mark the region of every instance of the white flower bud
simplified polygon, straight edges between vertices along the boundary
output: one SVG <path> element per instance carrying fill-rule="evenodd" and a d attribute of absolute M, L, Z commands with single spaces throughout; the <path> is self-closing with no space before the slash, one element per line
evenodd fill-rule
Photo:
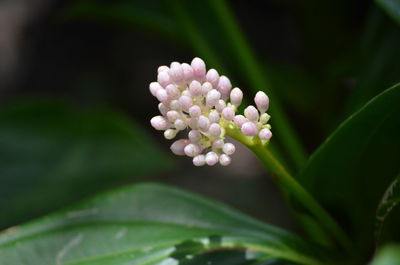
<path fill-rule="evenodd" d="M 212 84 L 208 82 L 204 82 L 202 85 L 202 93 L 203 95 L 207 95 L 209 91 L 211 91 L 213 88 Z"/>
<path fill-rule="evenodd" d="M 262 113 L 264 114 L 261 114 L 260 118 L 260 122 L 263 124 L 265 124 L 269 121 L 270 117 L 271 116 L 266 113 Z"/>
<path fill-rule="evenodd" d="M 152 95 L 156 97 L 156 94 L 159 89 L 163 89 L 161 85 L 157 82 L 152 82 L 151 84 L 150 82 L 149 89 Z"/>
<path fill-rule="evenodd" d="M 179 82 L 183 80 L 184 78 L 184 73 L 180 63 L 176 62 L 172 62 L 171 65 L 169 72 L 171 79 L 175 82 Z"/>
<path fill-rule="evenodd" d="M 188 64 L 186 63 L 182 63 L 182 66 L 181 64 L 183 71 L 184 75 L 184 79 L 187 81 L 190 81 L 193 77 L 193 71 L 192 67 Z"/>
<path fill-rule="evenodd" d="M 201 95 L 202 93 L 202 86 L 197 80 L 193 80 L 190 84 L 189 88 L 190 92 L 190 93 L 193 97 L 197 97 Z"/>
<path fill-rule="evenodd" d="M 186 145 L 184 149 L 184 153 L 188 156 L 190 157 L 194 157 L 198 155 L 201 151 L 201 149 L 199 145 L 191 143 L 191 144 Z"/>
<path fill-rule="evenodd" d="M 228 155 L 232 155 L 235 151 L 235 146 L 231 143 L 227 143 L 225 144 L 224 144 L 223 148 L 223 152 Z"/>
<path fill-rule="evenodd" d="M 191 130 L 190 132 L 189 130 L 188 136 L 189 140 L 195 143 L 200 141 L 202 137 L 202 134 L 197 130 Z"/>
<path fill-rule="evenodd" d="M 206 73 L 206 68 L 205 64 L 203 60 L 197 57 L 193 59 L 191 63 L 191 66 L 193 70 L 193 73 L 194 77 L 200 79 L 200 80 L 204 78 Z"/>
<path fill-rule="evenodd" d="M 170 140 L 176 137 L 177 131 L 172 129 L 168 129 L 164 131 L 164 137 L 168 140 Z"/>
<path fill-rule="evenodd" d="M 218 123 L 220 119 L 220 115 L 219 114 L 216 110 L 212 110 L 209 114 L 208 118 L 211 123 Z"/>
<path fill-rule="evenodd" d="M 221 132 L 221 128 L 219 124 L 215 123 L 212 123 L 209 128 L 208 133 L 212 136 L 216 137 L 220 136 Z"/>
<path fill-rule="evenodd" d="M 157 80 L 160 85 L 164 87 L 165 87 L 169 84 L 171 83 L 170 77 L 167 71 L 161 71 L 158 75 Z"/>
<path fill-rule="evenodd" d="M 191 107 L 193 103 L 192 102 L 192 98 L 188 96 L 182 96 L 179 98 L 179 102 L 181 106 L 181 107 L 183 110 L 187 110 Z"/>
<path fill-rule="evenodd" d="M 168 108 L 164 103 L 159 103 L 158 106 L 158 108 L 160 112 L 163 116 L 165 116 L 169 109 Z"/>
<path fill-rule="evenodd" d="M 235 119 L 233 120 L 236 125 L 240 128 L 241 128 L 244 123 L 248 121 L 247 120 L 243 115 L 237 115 L 233 118 Z"/>
<path fill-rule="evenodd" d="M 220 92 L 216 91 L 218 90 L 213 89 L 207 93 L 206 100 L 206 104 L 211 107 L 215 106 L 220 98 L 221 96 Z"/>
<path fill-rule="evenodd" d="M 255 107 L 250 105 L 250 106 L 247 107 L 244 111 L 244 113 L 246 117 L 247 118 L 251 121 L 258 121 L 259 115 L 258 111 Z"/>
<path fill-rule="evenodd" d="M 238 106 L 241 104 L 243 97 L 243 92 L 237 87 L 233 89 L 230 94 L 230 100 L 233 105 Z"/>
<path fill-rule="evenodd" d="M 246 122 L 241 126 L 241 130 L 244 135 L 249 136 L 253 136 L 257 135 L 258 131 L 257 126 L 253 123 L 255 122 Z"/>
<path fill-rule="evenodd" d="M 178 88 L 174 84 L 171 84 L 167 85 L 165 89 L 169 98 L 172 99 L 176 99 L 180 96 L 180 92 Z"/>
<path fill-rule="evenodd" d="M 269 105 L 269 99 L 267 95 L 264 92 L 260 91 L 256 93 L 254 100 L 258 109 L 259 109 L 261 113 L 263 113 L 268 109 Z"/>
<path fill-rule="evenodd" d="M 182 130 L 186 129 L 187 125 L 185 121 L 181 119 L 177 119 L 176 121 L 175 119 L 174 125 L 177 130 Z"/>
<path fill-rule="evenodd" d="M 184 150 L 185 146 L 190 143 L 189 142 L 188 139 L 182 139 L 175 141 L 170 147 L 171 151 L 176 155 L 185 155 Z"/>
<path fill-rule="evenodd" d="M 222 116 L 225 120 L 230 121 L 232 121 L 235 115 L 235 111 L 230 107 L 225 107 L 227 108 L 224 108 L 222 112 Z"/>
<path fill-rule="evenodd" d="M 169 71 L 169 67 L 164 65 L 163 65 L 159 67 L 158 66 L 157 72 L 159 73 L 163 71 L 167 71 L 168 72 Z"/>
<path fill-rule="evenodd" d="M 198 122 L 199 118 L 191 118 L 188 120 L 188 124 L 190 128 L 194 130 L 198 130 L 199 129 L 198 124 Z"/>
<path fill-rule="evenodd" d="M 193 164 L 196 166 L 201 166 L 205 165 L 206 161 L 205 163 L 205 155 L 198 155 L 194 157 L 193 160 Z"/>
<path fill-rule="evenodd" d="M 159 89 L 158 91 L 157 89 L 156 95 L 157 99 L 161 102 L 165 102 L 168 101 L 169 97 L 168 99 L 168 95 L 165 89 Z"/>
<path fill-rule="evenodd" d="M 172 110 L 181 110 L 181 106 L 178 100 L 172 100 L 169 105 Z"/>
<path fill-rule="evenodd" d="M 222 98 L 226 99 L 229 98 L 230 92 L 230 91 L 232 87 L 230 80 L 225 76 L 222 75 L 219 79 L 218 86 L 218 90 L 221 94 Z"/>
<path fill-rule="evenodd" d="M 207 165 L 212 166 L 216 164 L 217 162 L 218 164 L 219 158 L 216 152 L 211 151 L 206 154 L 205 160 L 207 164 Z"/>
<path fill-rule="evenodd" d="M 204 132 L 208 131 L 210 124 L 209 119 L 206 117 L 202 115 L 198 118 L 198 127 Z"/>
<path fill-rule="evenodd" d="M 223 154 L 221 155 L 220 156 L 219 161 L 222 166 L 227 166 L 231 163 L 231 159 L 228 155 L 224 154 Z"/>
<path fill-rule="evenodd" d="M 223 110 L 226 106 L 226 102 L 222 99 L 220 99 L 215 106 L 215 108 L 218 112 L 222 112 Z"/>
<path fill-rule="evenodd" d="M 223 148 L 224 144 L 224 141 L 222 139 L 218 139 L 214 141 L 212 146 L 214 149 L 218 149 Z"/>
<path fill-rule="evenodd" d="M 200 107 L 198 105 L 194 105 L 189 108 L 189 113 L 191 117 L 198 117 L 200 116 L 202 112 Z"/>
<path fill-rule="evenodd" d="M 168 121 L 173 122 L 174 122 L 178 119 L 181 118 L 181 114 L 174 110 L 170 110 L 172 111 L 168 111 L 166 114 Z"/>
<path fill-rule="evenodd" d="M 272 133 L 269 129 L 265 128 L 261 130 L 258 135 L 261 140 L 268 140 L 272 137 Z"/>
<path fill-rule="evenodd" d="M 206 76 L 206 80 L 212 84 L 213 86 L 217 86 L 219 80 L 219 76 L 218 72 L 214 69 L 210 69 L 207 73 Z"/>
<path fill-rule="evenodd" d="M 170 124 L 163 116 L 156 116 L 152 118 L 150 122 L 151 122 L 152 127 L 156 129 L 157 130 L 165 130 L 169 128 Z"/>

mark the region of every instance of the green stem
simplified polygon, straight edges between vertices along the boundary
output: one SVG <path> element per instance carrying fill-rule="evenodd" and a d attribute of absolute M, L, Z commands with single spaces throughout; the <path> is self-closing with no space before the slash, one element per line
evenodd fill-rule
<path fill-rule="evenodd" d="M 275 103 L 270 108 L 270 114 L 275 117 L 273 125 L 277 132 L 279 141 L 288 152 L 298 171 L 305 164 L 307 157 L 305 150 L 288 120 L 276 97 L 271 89 L 271 85 L 263 69 L 263 67 L 258 61 L 240 28 L 234 15 L 228 4 L 223 0 L 208 0 L 209 4 L 217 15 L 226 35 L 230 40 L 226 41 L 234 47 L 235 51 L 240 62 L 241 68 L 249 80 L 251 87 L 258 91 L 260 89 L 266 91 Z"/>
<path fill-rule="evenodd" d="M 258 138 L 251 138 L 243 135 L 237 127 L 228 125 L 226 129 L 227 135 L 235 139 L 249 147 L 267 168 L 275 177 L 274 179 L 289 201 L 290 203 L 290 197 L 292 197 L 306 209 L 307 209 L 312 216 L 323 229 L 323 231 L 333 239 L 345 249 L 351 252 L 352 249 L 351 242 L 347 235 L 335 221 L 315 199 L 294 179 L 282 165 L 261 142 Z"/>

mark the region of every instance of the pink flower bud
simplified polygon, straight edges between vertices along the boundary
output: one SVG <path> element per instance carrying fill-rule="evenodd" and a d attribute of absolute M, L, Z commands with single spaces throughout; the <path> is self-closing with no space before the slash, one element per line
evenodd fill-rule
<path fill-rule="evenodd" d="M 201 149 L 199 145 L 191 143 L 191 144 L 186 145 L 184 149 L 184 153 L 188 156 L 190 157 L 194 157 L 198 155 L 201 151 Z"/>
<path fill-rule="evenodd" d="M 168 99 L 168 95 L 165 89 L 159 89 L 158 91 L 157 89 L 156 95 L 157 99 L 161 102 L 165 102 L 168 101 L 169 97 Z"/>
<path fill-rule="evenodd" d="M 174 122 L 178 119 L 181 118 L 181 114 L 174 110 L 170 110 L 172 111 L 168 111 L 166 114 L 168 121 L 173 122 Z"/>
<path fill-rule="evenodd" d="M 184 150 L 185 146 L 190 143 L 189 142 L 188 139 L 182 139 L 175 141 L 170 147 L 171 151 L 176 155 L 181 155 L 179 156 L 185 155 Z"/>
<path fill-rule="evenodd" d="M 219 124 L 215 123 L 212 123 L 209 128 L 208 133 L 213 136 L 216 137 L 220 136 L 221 132 L 221 128 Z"/>
<path fill-rule="evenodd" d="M 175 138 L 175 137 L 177 133 L 177 131 L 172 129 L 168 129 L 164 131 L 164 136 L 167 140 L 171 140 L 171 139 Z"/>
<path fill-rule="evenodd" d="M 253 136 L 257 135 L 258 131 L 257 126 L 252 122 L 246 122 L 242 125 L 241 129 L 242 133 L 247 136 Z"/>
<path fill-rule="evenodd" d="M 215 110 L 212 110 L 209 115 L 208 118 L 211 123 L 218 123 L 220 119 L 219 113 Z"/>
<path fill-rule="evenodd" d="M 205 165 L 205 155 L 198 155 L 194 157 L 193 160 L 193 164 L 196 166 L 201 166 Z"/>
<path fill-rule="evenodd" d="M 233 105 L 238 106 L 241 104 L 243 97 L 243 92 L 237 87 L 233 89 L 230 94 L 230 100 Z"/>
<path fill-rule="evenodd" d="M 232 121 L 235 115 L 235 111 L 230 107 L 225 107 L 227 108 L 224 108 L 222 112 L 222 116 L 225 120 L 230 121 Z"/>
<path fill-rule="evenodd" d="M 190 92 L 190 93 L 193 97 L 197 97 L 201 95 L 202 93 L 202 88 L 201 84 L 197 80 L 193 80 L 190 84 L 189 88 Z"/>
<path fill-rule="evenodd" d="M 209 91 L 211 91 L 213 88 L 212 84 L 208 82 L 204 82 L 202 86 L 202 93 L 203 95 L 207 95 Z"/>
<path fill-rule="evenodd" d="M 218 149 L 222 148 L 224 144 L 224 141 L 222 139 L 218 139 L 214 141 L 213 144 L 213 148 Z"/>
<path fill-rule="evenodd" d="M 259 115 L 258 111 L 255 107 L 250 105 L 250 106 L 247 107 L 244 111 L 244 113 L 246 117 L 247 118 L 251 121 L 258 121 Z"/>
<path fill-rule="evenodd" d="M 161 86 L 165 87 L 169 84 L 171 83 L 170 77 L 167 71 L 163 71 L 159 73 L 158 74 L 157 80 L 158 82 Z"/>
<path fill-rule="evenodd" d="M 178 100 L 172 100 L 169 105 L 172 110 L 180 110 L 181 108 L 181 106 Z"/>
<path fill-rule="evenodd" d="M 265 128 L 261 130 L 258 135 L 261 140 L 268 140 L 272 137 L 272 133 L 269 129 Z"/>
<path fill-rule="evenodd" d="M 169 98 L 172 99 L 176 99 L 180 96 L 180 92 L 178 88 L 177 89 L 176 85 L 170 84 L 168 85 L 167 85 L 165 89 Z"/>
<path fill-rule="evenodd" d="M 188 139 L 189 137 L 190 141 L 195 142 L 195 143 L 200 141 L 202 137 L 202 135 L 199 131 L 195 130 L 190 130 L 188 134 Z"/>
<path fill-rule="evenodd" d="M 215 107 L 218 112 L 222 112 L 223 110 L 226 106 L 226 102 L 222 99 L 220 99 L 215 106 Z"/>
<path fill-rule="evenodd" d="M 225 76 L 222 75 L 219 79 L 218 86 L 218 90 L 221 94 L 223 96 L 221 97 L 225 99 L 229 98 L 230 92 L 230 91 L 232 87 L 230 80 Z"/>
<path fill-rule="evenodd" d="M 205 132 L 207 131 L 210 125 L 209 119 L 206 117 L 202 115 L 199 118 L 198 122 L 198 126 L 200 129 L 201 130 Z"/>
<path fill-rule="evenodd" d="M 198 105 L 194 105 L 189 108 L 189 113 L 191 117 L 198 117 L 200 116 L 202 112 L 201 113 L 201 109 Z"/>
<path fill-rule="evenodd" d="M 227 143 L 225 144 L 224 144 L 223 148 L 223 152 L 227 155 L 232 155 L 235 151 L 235 146 L 231 143 Z"/>
<path fill-rule="evenodd" d="M 169 71 L 169 67 L 164 65 L 163 65 L 159 67 L 158 66 L 157 73 L 159 73 L 163 71 L 167 71 L 168 72 Z"/>
<path fill-rule="evenodd" d="M 193 59 L 191 63 L 191 66 L 193 70 L 193 74 L 195 78 L 200 79 L 200 80 L 204 78 L 206 73 L 206 68 L 205 64 L 203 60 L 197 57 Z"/>
<path fill-rule="evenodd" d="M 158 106 L 158 108 L 160 112 L 163 116 L 165 116 L 169 109 L 168 108 L 166 105 L 167 104 L 161 103 L 159 103 Z"/>
<path fill-rule="evenodd" d="M 247 120 L 243 115 L 236 115 L 234 118 L 234 122 L 240 129 L 244 123 L 248 121 Z"/>
<path fill-rule="evenodd" d="M 170 64 L 172 65 L 171 66 L 169 72 L 171 79 L 175 82 L 179 82 L 183 80 L 184 78 L 184 73 L 182 68 L 179 62 L 174 62 Z"/>
<path fill-rule="evenodd" d="M 207 164 L 207 165 L 212 166 L 216 164 L 217 163 L 218 163 L 219 158 L 217 154 L 218 153 L 216 153 L 212 151 L 206 154 L 205 160 Z"/>
<path fill-rule="evenodd" d="M 150 122 L 151 122 L 152 127 L 153 127 L 157 130 L 165 130 L 169 128 L 170 124 L 163 116 L 156 116 L 152 118 Z"/>
<path fill-rule="evenodd" d="M 156 94 L 159 89 L 163 89 L 161 85 L 157 82 L 152 82 L 151 84 L 150 82 L 149 89 L 152 95 L 156 97 Z"/>
<path fill-rule="evenodd" d="M 210 69 L 207 73 L 206 76 L 206 80 L 212 84 L 213 86 L 217 86 L 217 84 L 218 86 L 219 76 L 218 72 L 214 69 Z"/>
<path fill-rule="evenodd" d="M 181 119 L 177 119 L 176 121 L 175 119 L 174 125 L 177 130 L 182 130 L 186 129 L 187 125 L 185 121 Z"/>
<path fill-rule="evenodd" d="M 223 154 L 221 155 L 220 156 L 219 161 L 222 166 L 227 166 L 231 163 L 231 159 L 228 155 L 224 154 Z"/>
<path fill-rule="evenodd" d="M 258 109 L 259 109 L 261 113 L 263 113 L 268 109 L 269 105 L 269 99 L 267 95 L 264 92 L 260 91 L 256 93 L 254 100 Z"/>
<path fill-rule="evenodd" d="M 187 81 L 188 81 L 192 80 L 193 76 L 193 71 L 192 67 L 188 64 L 186 63 L 182 63 L 182 66 L 181 64 L 183 71 L 184 75 L 184 79 Z"/>
<path fill-rule="evenodd" d="M 220 98 L 221 96 L 220 92 L 216 91 L 218 90 L 213 89 L 207 93 L 206 100 L 206 104 L 211 107 L 215 106 Z"/>
<path fill-rule="evenodd" d="M 182 96 L 179 98 L 179 102 L 183 110 L 187 110 L 191 107 L 193 103 L 192 102 L 192 98 L 188 96 Z"/>

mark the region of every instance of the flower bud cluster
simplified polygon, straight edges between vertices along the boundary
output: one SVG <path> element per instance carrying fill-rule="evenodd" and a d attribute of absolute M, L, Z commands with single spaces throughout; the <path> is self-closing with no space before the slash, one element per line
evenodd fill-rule
<path fill-rule="evenodd" d="M 256 107 L 248 106 L 245 110 L 244 115 L 236 115 L 236 109 L 242 103 L 243 93 L 239 88 L 233 88 L 229 79 L 225 76 L 221 75 L 214 69 L 207 70 L 204 61 L 199 58 L 194 58 L 190 64 L 173 62 L 169 66 L 159 66 L 158 71 L 157 82 L 151 82 L 149 88 L 151 93 L 160 102 L 158 106 L 161 115 L 151 118 L 151 125 L 157 130 L 164 131 L 164 137 L 169 140 L 175 138 L 181 131 L 185 131 L 187 137 L 175 141 L 170 147 L 172 152 L 177 155 L 185 155 L 192 158 L 194 166 L 213 165 L 218 163 L 224 166 L 230 165 L 231 156 L 235 151 L 235 147 L 232 143 L 226 142 L 225 136 L 227 126 L 237 126 L 246 137 L 258 136 L 263 142 L 267 142 L 272 136 L 268 122 L 270 116 L 266 113 L 269 103 L 267 95 L 261 91 L 257 93 L 255 99 Z"/>

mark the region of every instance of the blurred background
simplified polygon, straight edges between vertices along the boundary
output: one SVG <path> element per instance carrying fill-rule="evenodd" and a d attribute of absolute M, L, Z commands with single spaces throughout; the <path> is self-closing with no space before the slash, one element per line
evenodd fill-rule
<path fill-rule="evenodd" d="M 173 156 L 169 151 L 170 142 L 150 127 L 149 120 L 158 113 L 157 102 L 149 93 L 148 84 L 156 79 L 157 67 L 174 61 L 189 62 L 196 56 L 203 58 L 209 68 L 213 67 L 230 78 L 233 84 L 244 90 L 249 103 L 257 90 L 265 90 L 270 96 L 273 105 L 271 125 L 296 136 L 300 145 L 286 142 L 277 132 L 273 147 L 293 173 L 299 172 L 306 159 L 337 126 L 346 117 L 384 89 L 396 83 L 400 75 L 400 37 L 398 25 L 373 1 L 352 0 L 326 1 L 309 0 L 305 1 L 276 0 L 260 1 L 195 1 L 117 0 L 113 1 L 1 0 L 0 8 L 0 229 L 12 226 L 64 207 L 103 190 L 138 181 L 154 181 L 170 183 L 222 201 L 258 218 L 291 230 L 297 230 L 290 212 L 258 161 L 244 148 L 240 146 L 231 166 L 224 168 L 219 166 L 194 168 L 189 158 Z M 286 155 L 287 148 L 293 148 L 296 157 Z"/>

